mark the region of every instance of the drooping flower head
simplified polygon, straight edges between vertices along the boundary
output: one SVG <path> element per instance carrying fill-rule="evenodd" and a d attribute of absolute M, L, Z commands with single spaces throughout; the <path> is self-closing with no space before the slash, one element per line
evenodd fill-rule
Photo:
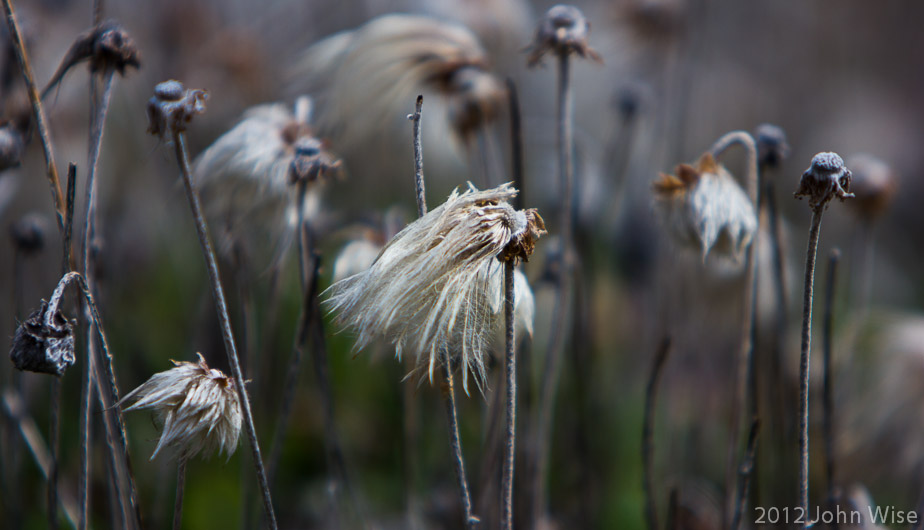
<path fill-rule="evenodd" d="M 726 169 L 715 161 L 711 153 L 705 153 L 695 166 L 680 163 L 675 170 L 676 175 L 662 174 L 653 186 L 657 210 L 663 222 L 678 244 L 701 250 L 704 259 L 711 250 L 739 261 L 750 243 L 757 229 L 757 219 L 753 204 L 745 192 Z"/>
<path fill-rule="evenodd" d="M 484 353 L 503 312 L 503 260 L 526 260 L 532 251 L 536 240 L 545 231 L 543 221 L 535 209 L 515 210 L 508 201 L 519 192 L 506 184 L 497 188 L 481 191 L 471 187 L 463 193 L 453 192 L 446 202 L 406 227 L 387 244 L 369 269 L 331 285 L 327 303 L 342 325 L 352 328 L 357 334 L 356 349 L 364 347 L 377 337 L 383 336 L 395 345 L 397 357 L 408 349 L 418 355 L 418 371 L 426 370 L 432 383 L 434 369 L 443 363 L 443 349 L 458 361 L 463 371 L 463 387 L 468 393 L 468 376 L 471 371 L 480 389 L 485 381 Z"/>
<path fill-rule="evenodd" d="M 119 405 L 131 400 L 135 401 L 127 410 L 153 409 L 162 424 L 162 433 L 151 459 L 153 460 L 164 447 L 171 446 L 177 450 L 179 458 L 188 459 L 203 451 L 210 455 L 216 452 L 223 452 L 230 457 L 237 447 L 242 421 L 242 415 L 239 397 L 234 385 L 234 380 L 216 369 L 210 369 L 200 353 L 198 362 L 174 362 L 175 368 L 155 374 L 146 382 L 122 398 Z"/>

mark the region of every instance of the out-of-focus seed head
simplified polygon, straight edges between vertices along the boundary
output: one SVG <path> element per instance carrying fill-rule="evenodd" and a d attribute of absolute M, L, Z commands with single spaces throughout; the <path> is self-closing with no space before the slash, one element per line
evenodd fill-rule
<path fill-rule="evenodd" d="M 55 302 L 51 306 L 43 300 L 40 309 L 36 310 L 17 328 L 10 353 L 11 360 L 18 370 L 51 374 L 60 377 L 75 361 L 73 326 L 57 308 Z"/>
<path fill-rule="evenodd" d="M 796 198 L 808 197 L 810 207 L 814 210 L 826 208 L 827 204 L 835 197 L 842 201 L 853 196 L 850 192 L 851 172 L 846 166 L 843 160 L 838 154 L 831 152 L 823 152 L 817 154 L 813 157 L 811 165 L 803 174 L 800 181 L 799 188 L 794 194 Z"/>
<path fill-rule="evenodd" d="M 463 374 L 463 387 L 468 393 L 468 375 L 471 370 L 480 389 L 485 380 L 484 355 L 489 341 L 500 322 L 503 309 L 503 266 L 499 259 L 525 259 L 531 251 L 534 239 L 545 231 L 541 218 L 534 210 L 515 210 L 509 202 L 518 192 L 506 184 L 483 192 L 473 188 L 461 194 L 454 191 L 446 202 L 406 227 L 387 244 L 369 269 L 333 284 L 328 290 L 328 305 L 340 324 L 354 329 L 357 333 L 356 349 L 363 348 L 376 337 L 383 336 L 394 344 L 399 358 L 404 350 L 410 349 L 418 355 L 417 373 L 428 373 L 432 383 L 434 368 L 443 364 L 443 350 L 459 361 Z"/>
<path fill-rule="evenodd" d="M 296 140 L 293 145 L 294 155 L 289 170 L 289 183 L 306 182 L 315 182 L 332 175 L 339 175 L 342 165 L 341 161 L 333 157 L 330 153 L 323 149 L 323 143 L 314 137 L 306 136 Z"/>
<path fill-rule="evenodd" d="M 205 90 L 193 89 L 184 90 L 182 83 L 174 80 L 170 80 L 157 85 L 154 91 L 155 95 L 148 102 L 147 111 L 149 123 L 148 132 L 163 139 L 167 136 L 185 131 L 187 125 L 195 115 L 205 112 L 205 102 L 208 98 L 208 94 Z"/>
<path fill-rule="evenodd" d="M 695 165 L 679 164 L 675 170 L 676 175 L 662 174 L 653 186 L 656 210 L 666 228 L 678 245 L 699 250 L 704 259 L 712 249 L 720 255 L 739 261 L 757 231 L 757 218 L 754 207 L 749 197 L 726 169 L 717 163 L 710 153 L 705 153 Z"/>
<path fill-rule="evenodd" d="M 25 144 L 22 131 L 13 121 L 0 122 L 0 172 L 20 165 L 24 149 Z"/>
<path fill-rule="evenodd" d="M 851 168 L 851 174 L 850 189 L 855 198 L 848 203 L 859 215 L 867 219 L 873 219 L 882 214 L 891 202 L 898 187 L 898 180 L 890 165 L 878 158 L 868 154 L 858 154 L 849 157 L 847 165 Z"/>
<path fill-rule="evenodd" d="M 449 116 L 454 128 L 463 139 L 468 139 L 485 125 L 494 121 L 506 104 L 507 98 L 507 92 L 503 82 L 494 75 L 478 67 L 469 66 L 458 69 L 451 75 L 447 92 L 449 104 Z"/>
<path fill-rule="evenodd" d="M 533 43 L 529 48 L 528 65 L 531 67 L 541 63 L 543 57 L 550 52 L 560 56 L 575 53 L 584 58 L 589 58 L 597 62 L 602 62 L 600 55 L 589 46 L 588 39 L 590 25 L 579 8 L 569 5 L 555 5 L 548 10 L 537 28 Z"/>
<path fill-rule="evenodd" d="M 786 138 L 785 131 L 781 128 L 775 125 L 766 123 L 758 126 L 755 133 L 757 143 L 759 164 L 765 167 L 776 168 L 789 156 L 790 148 Z"/>
<path fill-rule="evenodd" d="M 241 407 L 234 380 L 216 369 L 209 368 L 202 355 L 197 353 L 198 362 L 174 362 L 175 368 L 153 375 L 149 380 L 123 397 L 117 405 L 121 406 L 130 400 L 135 402 L 125 410 L 152 409 L 162 423 L 162 433 L 151 459 L 153 460 L 162 449 L 169 446 L 175 448 L 179 459 L 188 459 L 204 451 L 207 456 L 224 452 L 230 458 L 238 444 L 242 420 Z"/>
<path fill-rule="evenodd" d="M 93 49 L 93 54 L 90 60 L 91 71 L 98 71 L 113 68 L 122 75 L 127 67 L 132 67 L 136 69 L 140 67 L 140 55 L 131 36 L 119 25 L 113 21 L 107 21 L 94 30 Z"/>
<path fill-rule="evenodd" d="M 31 255 L 39 252 L 44 248 L 45 234 L 47 228 L 47 224 L 44 218 L 40 214 L 34 213 L 29 213 L 24 216 L 14 223 L 10 225 L 10 234 L 17 251 L 25 255 Z"/>

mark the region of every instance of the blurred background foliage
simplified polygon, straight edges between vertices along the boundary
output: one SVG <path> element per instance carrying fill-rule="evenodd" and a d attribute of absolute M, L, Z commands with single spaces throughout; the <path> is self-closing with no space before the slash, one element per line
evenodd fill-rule
<path fill-rule="evenodd" d="M 770 283 L 760 277 L 758 353 L 779 339 L 786 355 L 783 390 L 795 404 L 802 253 L 810 214 L 804 203 L 788 198 L 815 152 L 871 153 L 888 163 L 901 183 L 894 201 L 871 228 L 840 204 L 826 215 L 818 263 L 835 246 L 845 251 L 836 305 L 835 347 L 839 481 L 844 488 L 863 483 L 876 503 L 911 510 L 924 487 L 924 390 L 924 324 L 922 168 L 924 108 L 924 4 L 914 2 L 674 0 L 576 1 L 591 23 L 590 43 L 604 59 L 603 65 L 577 61 L 574 67 L 579 252 L 583 263 L 578 332 L 565 356 L 554 423 L 549 483 L 549 522 L 558 528 L 639 528 L 643 526 L 640 449 L 644 389 L 656 346 L 668 332 L 675 346 L 665 368 L 655 422 L 655 485 L 662 514 L 675 487 L 685 505 L 708 514 L 718 509 L 723 490 L 731 384 L 741 313 L 740 278 L 711 259 L 682 255 L 665 243 L 651 213 L 650 183 L 659 173 L 698 158 L 722 133 L 771 121 L 786 130 L 792 153 L 773 174 L 783 221 L 789 306 L 787 334 L 774 338 Z M 162 0 L 157 2 L 105 1 L 106 16 L 122 23 L 141 51 L 142 69 L 116 81 L 101 157 L 100 304 L 122 393 L 200 350 L 214 367 L 227 369 L 200 254 L 171 151 L 146 132 L 145 104 L 157 82 L 172 78 L 209 91 L 208 111 L 189 126 L 189 149 L 194 157 L 237 122 L 244 109 L 263 102 L 290 101 L 301 90 L 288 81 L 300 52 L 322 38 L 390 12 L 422 13 L 467 24 L 483 40 L 493 73 L 514 79 L 521 95 L 526 161 L 524 205 L 541 209 L 550 230 L 526 269 L 537 298 L 536 332 L 521 379 L 534 397 L 551 318 L 552 288 L 547 270 L 558 220 L 554 122 L 555 66 L 527 71 L 524 51 L 538 19 L 552 3 L 521 0 L 368 0 L 328 1 Z M 402 439 L 402 367 L 387 350 L 352 354 L 352 339 L 327 321 L 329 361 L 337 423 L 356 497 L 331 511 L 318 385 L 309 361 L 304 364 L 273 495 L 284 528 L 327 528 L 336 512 L 343 527 L 356 527 L 363 518 L 381 528 L 404 528 L 405 481 L 409 479 L 431 528 L 455 528 L 460 520 L 439 390 L 424 384 L 416 391 L 421 437 L 414 455 L 416 475 L 406 478 Z M 396 204 L 408 220 L 414 213 L 409 97 L 374 142 L 341 150 L 346 176 L 326 186 L 319 215 L 322 288 L 330 284 L 332 261 L 346 241 Z M 21 256 L 7 237 L 0 244 L 0 336 L 11 337 L 18 322 L 50 294 L 59 277 L 60 253 L 39 142 L 32 140 L 20 167 L 0 174 L 0 222 L 6 227 L 32 211 L 45 218 L 45 247 L 38 255 Z M 192 461 L 187 479 L 185 522 L 188 528 L 252 528 L 260 510 L 248 449 L 241 447 L 230 460 Z M 16 2 L 39 84 L 46 82 L 73 40 L 93 22 L 87 1 L 31 0 Z M 260 439 L 268 452 L 301 298 L 293 256 L 288 259 L 275 329 L 261 330 L 271 348 L 258 354 L 262 377 L 253 405 Z M 166 528 L 172 511 L 175 466 L 166 458 L 148 461 L 158 435 L 148 414 L 132 413 L 126 419 L 146 528 Z M 423 119 L 425 168 L 430 206 L 441 203 L 452 188 L 483 178 L 458 140 L 428 121 L 444 111 L 439 94 L 427 94 Z M 88 126 L 88 75 L 82 66 L 71 71 L 46 102 L 60 168 L 75 160 L 82 191 Z M 0 517 L 8 528 L 45 528 L 44 480 L 24 447 L 19 444 L 16 463 L 6 459 Z M 795 502 L 796 459 L 765 430 L 756 501 L 765 506 Z M 459 398 L 463 441 L 474 498 L 480 502 L 489 394 Z M 63 379 L 61 488 L 64 496 L 76 497 L 79 376 L 72 370 Z M 3 387 L 20 389 L 26 410 L 46 436 L 50 417 L 47 376 L 12 373 L 5 364 Z M 91 496 L 93 527 L 110 527 L 105 445 L 97 407 Z M 509 168 L 506 109 L 485 137 Z M 821 447 L 813 419 L 813 499 L 822 500 Z M 251 270 L 258 294 L 268 292 L 268 256 L 257 256 Z M 863 252 L 874 254 L 868 310 L 861 306 Z M 356 101 L 345 120 L 360 119 L 381 101 Z M 263 295 L 256 297 L 258 323 L 269 313 Z M 743 156 L 726 160 L 733 172 L 743 173 Z M 816 334 L 814 375 L 820 375 L 820 336 Z M 234 312 L 240 300 L 226 277 Z M 529 491 L 518 471 L 516 491 Z"/>

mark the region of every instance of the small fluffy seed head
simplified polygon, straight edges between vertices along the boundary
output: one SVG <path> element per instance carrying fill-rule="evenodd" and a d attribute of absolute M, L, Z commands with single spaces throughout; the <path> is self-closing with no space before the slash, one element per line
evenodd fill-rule
<path fill-rule="evenodd" d="M 765 167 L 776 168 L 788 157 L 791 150 L 786 138 L 785 131 L 781 128 L 775 125 L 766 123 L 758 126 L 755 133 L 757 143 L 759 164 Z"/>
<path fill-rule="evenodd" d="M 739 261 L 752 240 L 757 228 L 757 217 L 751 200 L 726 169 L 717 163 L 709 152 L 701 157 L 696 166 L 681 163 L 675 170 L 676 175 L 661 174 L 653 186 L 656 210 L 676 243 L 683 247 L 693 248 L 701 252 L 704 259 L 711 250 L 723 256 Z"/>
<path fill-rule="evenodd" d="M 406 227 L 387 244 L 369 269 L 332 285 L 328 290 L 328 307 L 338 315 L 338 323 L 357 332 L 357 348 L 363 347 L 382 335 L 395 345 L 397 357 L 409 349 L 418 355 L 418 373 L 428 373 L 431 381 L 436 367 L 442 364 L 445 349 L 453 359 L 458 359 L 463 371 L 463 387 L 468 394 L 468 376 L 471 371 L 479 388 L 483 387 L 485 379 L 484 354 L 493 331 L 499 324 L 503 309 L 503 259 L 525 259 L 531 251 L 533 240 L 545 231 L 541 219 L 535 211 L 517 211 L 508 202 L 518 191 L 506 184 L 483 192 L 473 188 L 461 194 L 454 191 L 446 202 Z"/>
<path fill-rule="evenodd" d="M 153 460 L 164 447 L 174 447 L 179 459 L 188 459 L 204 451 L 208 457 L 217 452 L 225 452 L 230 459 L 238 444 L 242 420 L 241 406 L 233 378 L 224 375 L 221 371 L 209 368 L 201 354 L 197 353 L 199 362 L 174 362 L 175 368 L 154 375 L 146 382 L 128 394 L 119 402 L 119 406 L 129 401 L 135 402 L 125 410 L 153 409 L 162 424 L 162 433 L 151 459 Z"/>
<path fill-rule="evenodd" d="M 174 80 L 159 83 L 155 88 L 154 95 L 148 102 L 147 109 L 149 124 L 148 132 L 163 139 L 169 135 L 185 131 L 187 125 L 195 115 L 203 113 L 205 109 L 205 102 L 208 98 L 208 94 L 205 90 L 191 89 L 185 90 L 181 83 Z"/>
<path fill-rule="evenodd" d="M 555 5 L 547 11 L 537 28 L 534 40 L 529 49 L 528 63 L 530 67 L 541 64 L 543 58 L 546 54 L 551 53 L 561 56 L 575 53 L 584 58 L 589 58 L 597 62 L 602 62 L 600 55 L 588 45 L 588 39 L 590 25 L 578 7 L 567 5 Z"/>
<path fill-rule="evenodd" d="M 851 177 L 850 188 L 855 198 L 848 203 L 861 217 L 868 219 L 874 219 L 883 213 L 890 203 L 898 187 L 898 180 L 890 165 L 878 158 L 868 154 L 858 154 L 848 158 L 848 165 L 851 169 Z"/>
<path fill-rule="evenodd" d="M 836 197 L 842 201 L 853 196 L 850 192 L 851 172 L 845 165 L 843 160 L 838 154 L 831 152 L 823 152 L 817 154 L 813 157 L 811 165 L 803 174 L 800 181 L 799 188 L 793 195 L 797 198 L 808 197 L 810 207 L 814 210 L 826 208 L 829 201 Z"/>

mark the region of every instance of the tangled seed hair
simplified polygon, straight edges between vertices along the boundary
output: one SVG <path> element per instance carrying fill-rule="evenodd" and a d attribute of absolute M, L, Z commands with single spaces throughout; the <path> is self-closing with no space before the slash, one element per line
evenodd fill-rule
<path fill-rule="evenodd" d="M 232 378 L 226 376 L 219 370 L 209 368 L 201 354 L 197 354 L 198 362 L 174 362 L 175 368 L 155 374 L 147 381 L 124 397 L 118 405 L 131 400 L 136 400 L 126 411 L 145 409 L 154 410 L 162 427 L 162 433 L 151 459 L 152 461 L 164 447 L 171 446 L 176 448 L 180 459 L 188 459 L 204 451 L 208 455 L 223 451 L 230 458 L 238 444 L 242 420 L 242 414 L 238 395 Z"/>
<path fill-rule="evenodd" d="M 397 358 L 409 349 L 418 355 L 417 369 L 410 375 L 427 373 L 432 384 L 434 369 L 443 363 L 443 350 L 447 350 L 463 371 L 463 387 L 468 394 L 469 371 L 480 389 L 484 389 L 485 377 L 484 354 L 503 312 L 503 263 L 498 258 L 509 244 L 544 233 L 541 217 L 533 210 L 517 211 L 507 202 L 519 192 L 506 184 L 497 188 L 481 191 L 471 187 L 463 193 L 453 192 L 445 203 L 406 227 L 387 244 L 369 269 L 336 283 L 329 288 L 326 304 L 338 317 L 339 324 L 354 329 L 357 335 L 356 350 L 365 347 L 376 337 L 383 336 L 395 345 Z"/>

